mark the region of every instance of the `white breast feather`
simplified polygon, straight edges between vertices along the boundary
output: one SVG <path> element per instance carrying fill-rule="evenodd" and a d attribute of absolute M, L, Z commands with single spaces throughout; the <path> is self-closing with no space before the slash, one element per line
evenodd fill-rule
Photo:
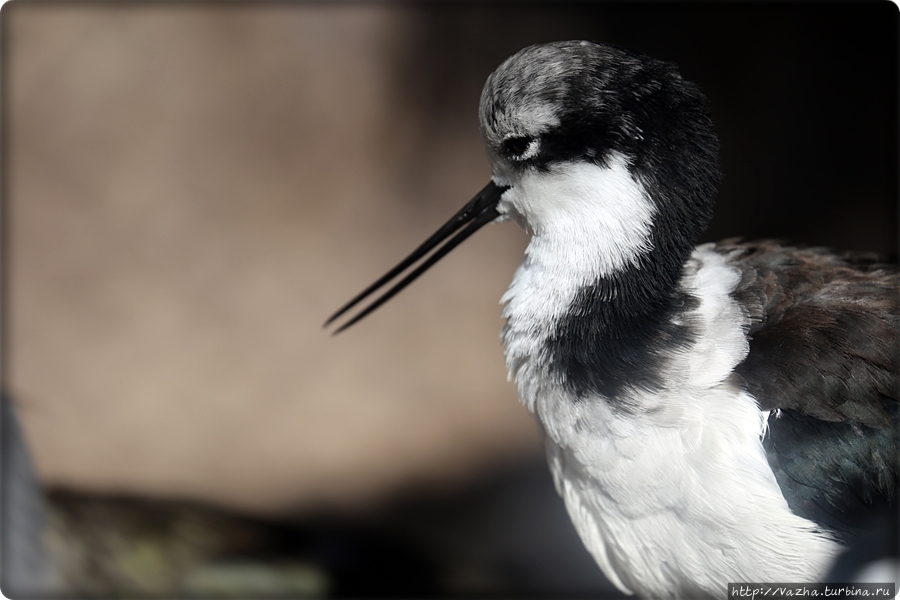
<path fill-rule="evenodd" d="M 548 172 L 527 172 L 516 179 L 502 197 L 497 210 L 535 232 L 527 251 L 525 262 L 517 274 L 510 289 L 501 301 L 505 303 L 514 299 L 517 313 L 530 318 L 547 319 L 560 316 L 568 307 L 575 290 L 597 277 L 612 274 L 635 262 L 640 255 L 650 250 L 650 231 L 655 209 L 642 186 L 633 179 L 624 156 L 613 152 L 608 168 L 585 163 L 565 163 Z"/>

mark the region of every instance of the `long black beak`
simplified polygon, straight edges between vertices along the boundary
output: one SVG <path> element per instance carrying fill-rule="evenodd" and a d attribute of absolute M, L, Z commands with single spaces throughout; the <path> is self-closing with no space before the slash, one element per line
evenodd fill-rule
<path fill-rule="evenodd" d="M 499 213 L 496 208 L 502 194 L 507 190 L 509 186 L 499 186 L 492 181 L 445 224 L 400 263 L 342 307 L 325 322 L 326 327 L 359 303 L 387 284 L 453 234 L 459 232 L 443 245 L 417 267 L 382 295 L 333 333 L 339 333 L 356 323 L 389 300 L 480 228 L 498 217 Z"/>

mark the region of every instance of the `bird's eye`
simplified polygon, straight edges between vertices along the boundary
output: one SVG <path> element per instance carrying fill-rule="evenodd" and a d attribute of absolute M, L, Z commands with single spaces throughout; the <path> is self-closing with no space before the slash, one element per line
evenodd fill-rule
<path fill-rule="evenodd" d="M 510 154 L 513 158 L 520 160 L 524 160 L 532 157 L 537 154 L 538 146 L 538 140 L 529 136 L 523 136 L 519 137 L 514 137 L 506 139 L 503 143 L 505 151 Z"/>

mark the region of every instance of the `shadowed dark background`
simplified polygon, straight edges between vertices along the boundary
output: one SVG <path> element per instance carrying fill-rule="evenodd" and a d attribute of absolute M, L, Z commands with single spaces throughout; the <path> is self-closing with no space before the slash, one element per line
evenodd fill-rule
<path fill-rule="evenodd" d="M 810 243 L 893 252 L 896 248 L 896 13 L 893 6 L 878 4 L 649 4 L 626 3 L 493 5 L 474 4 L 419 7 L 416 48 L 401 58 L 397 89 L 413 111 L 423 114 L 431 127 L 471 125 L 483 77 L 509 55 L 526 45 L 563 39 L 588 39 L 617 44 L 679 65 L 683 76 L 700 84 L 710 99 L 722 146 L 722 168 L 725 174 L 715 219 L 704 239 L 713 240 L 732 235 L 782 237 Z M 423 163 L 429 159 L 427 135 L 422 138 Z"/>
<path fill-rule="evenodd" d="M 504 377 L 498 301 L 520 259 L 527 238 L 511 224 L 486 228 L 389 305 L 335 339 L 319 328 L 325 317 L 408 252 L 485 184 L 490 173 L 478 133 L 477 106 L 483 80 L 502 60 L 528 44 L 578 38 L 614 43 L 675 63 L 709 95 L 722 146 L 723 179 L 715 218 L 703 241 L 733 236 L 786 238 L 811 244 L 892 253 L 897 250 L 897 9 L 890 3 L 726 4 L 558 3 L 302 4 L 176 4 L 30 3 L 17 0 L 3 7 L 5 262 L 4 390 L 14 398 L 41 480 L 56 491 L 54 519 L 60 556 L 72 545 L 60 537 L 103 538 L 82 524 L 120 520 L 90 517 L 97 501 L 118 516 L 144 510 L 143 498 L 204 503 L 249 519 L 264 542 L 221 542 L 274 564 L 299 558 L 317 573 L 307 591 L 337 595 L 608 595 L 610 589 L 578 541 L 547 473 L 535 427 Z M 180 589 L 108 577 L 128 591 L 209 590 L 175 569 Z M 72 558 L 63 570 L 70 589 L 100 590 L 77 577 L 84 564 Z M 180 531 L 164 507 L 148 529 Z M 117 542 L 98 542 L 94 554 L 116 556 Z"/>

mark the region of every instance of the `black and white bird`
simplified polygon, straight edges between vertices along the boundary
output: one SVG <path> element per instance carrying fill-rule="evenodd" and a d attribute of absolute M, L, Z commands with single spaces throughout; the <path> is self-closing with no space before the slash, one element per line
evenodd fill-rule
<path fill-rule="evenodd" d="M 898 269 L 869 255 L 785 246 L 769 241 L 695 245 L 711 218 L 718 179 L 718 145 L 705 96 L 672 65 L 616 47 L 581 40 L 528 47 L 507 60 L 488 78 L 481 97 L 480 124 L 492 167 L 491 183 L 409 257 L 341 309 L 329 323 L 437 249 L 390 290 L 341 328 L 346 328 L 374 310 L 487 222 L 514 220 L 532 234 L 524 259 L 503 299 L 505 359 L 521 400 L 541 425 L 556 486 L 583 541 L 607 577 L 624 592 L 652 598 L 724 595 L 727 582 L 821 582 L 838 554 L 864 530 L 869 515 L 895 510 L 898 492 L 898 339 Z"/>

